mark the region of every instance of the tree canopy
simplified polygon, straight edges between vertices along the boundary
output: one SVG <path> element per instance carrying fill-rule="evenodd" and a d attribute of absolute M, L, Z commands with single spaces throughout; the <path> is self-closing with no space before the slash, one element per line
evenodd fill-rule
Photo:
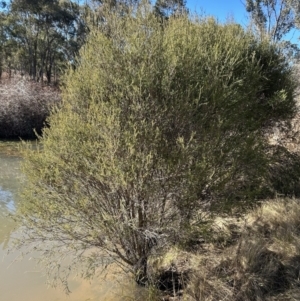
<path fill-rule="evenodd" d="M 157 15 L 163 18 L 167 18 L 171 16 L 171 15 L 178 14 L 187 13 L 186 2 L 185 0 L 157 0 L 155 3 L 154 8 Z"/>
<path fill-rule="evenodd" d="M 5 9 L 1 14 L 1 50 L 1 56 L 0 69 L 3 70 L 18 72 L 29 75 L 32 80 L 42 80 L 45 75 L 49 84 L 53 76 L 59 74 L 64 63 L 74 61 L 79 49 L 83 43 L 87 32 L 87 27 L 83 18 L 84 9 L 74 2 L 68 1 L 59 1 L 55 0 L 51 1 L 14 0 L 7 4 Z"/>
<path fill-rule="evenodd" d="M 294 43 L 284 39 L 286 39 L 286 35 L 296 28 L 299 28 L 300 22 L 300 4 L 298 0 L 246 0 L 246 11 L 250 14 L 252 22 L 253 22 L 261 38 L 267 38 L 276 43 L 282 42 L 282 43 L 285 48 L 293 51 L 298 50 L 298 46 Z"/>
<path fill-rule="evenodd" d="M 78 54 L 79 49 L 83 45 L 90 26 L 97 24 L 103 26 L 106 24 L 103 13 L 106 11 L 119 10 L 120 16 L 128 13 L 130 7 L 139 5 L 140 0 L 94 0 L 83 3 L 72 1 L 46 0 L 39 1 L 33 0 L 13 0 L 0 2 L 0 28 L 0 79 L 3 71 L 8 72 L 10 77 L 13 72 L 28 75 L 30 79 L 37 81 L 43 81 L 45 77 L 48 84 L 53 79 L 57 80 L 59 76 L 68 64 L 74 65 L 75 58 Z M 162 18 L 166 19 L 173 14 L 177 14 L 186 11 L 185 2 L 176 0 L 157 0 L 155 4 L 155 13 Z"/>

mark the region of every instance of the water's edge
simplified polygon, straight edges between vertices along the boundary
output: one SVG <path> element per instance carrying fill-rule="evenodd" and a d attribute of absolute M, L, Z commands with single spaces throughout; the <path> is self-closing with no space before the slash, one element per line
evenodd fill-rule
<path fill-rule="evenodd" d="M 1 301 L 41 301 L 85 301 L 90 300 L 99 301 L 103 300 L 110 301 L 132 300 L 139 290 L 134 283 L 125 275 L 113 271 L 100 278 L 94 278 L 91 282 L 74 277 L 70 278 L 70 288 L 72 292 L 68 297 L 61 288 L 55 289 L 47 286 L 43 267 L 37 266 L 33 258 L 39 254 L 31 254 L 25 257 L 21 260 L 20 252 L 12 252 L 8 253 L 8 247 L 11 236 L 17 228 L 17 226 L 9 215 L 14 213 L 18 205 L 18 192 L 22 184 L 23 179 L 20 169 L 20 164 L 22 160 L 19 150 L 20 142 L 16 141 L 0 141 L 0 291 Z"/>

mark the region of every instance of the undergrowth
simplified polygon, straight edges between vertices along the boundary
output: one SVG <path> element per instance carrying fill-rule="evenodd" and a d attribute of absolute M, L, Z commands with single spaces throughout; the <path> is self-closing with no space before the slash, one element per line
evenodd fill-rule
<path fill-rule="evenodd" d="M 206 240 L 192 252 L 184 256 L 189 259 L 186 268 L 189 272 L 189 279 L 186 284 L 182 297 L 174 295 L 170 300 L 219 301 L 291 301 L 300 300 L 300 217 L 300 199 L 276 199 L 264 202 L 261 206 L 238 218 L 230 217 L 217 218 L 211 222 L 211 240 Z"/>
<path fill-rule="evenodd" d="M 40 134 L 47 118 L 50 112 L 52 106 L 60 102 L 60 93 L 56 88 L 47 86 L 41 86 L 41 84 L 16 78 L 11 79 L 7 79 L 0 82 L 0 139 L 23 138 L 35 138 L 36 136 L 35 132 Z"/>

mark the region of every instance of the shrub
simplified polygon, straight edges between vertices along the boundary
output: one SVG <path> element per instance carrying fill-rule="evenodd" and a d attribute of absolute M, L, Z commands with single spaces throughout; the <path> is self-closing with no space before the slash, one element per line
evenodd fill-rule
<path fill-rule="evenodd" d="M 25 240 L 20 243 L 32 243 L 36 248 L 44 250 L 44 257 L 56 256 L 50 263 L 60 272 L 61 254 L 72 254 L 75 262 L 79 263 L 88 260 L 87 275 L 99 266 L 105 256 L 130 268 L 139 283 L 145 283 L 147 276 L 147 258 L 154 250 L 178 241 L 189 228 L 189 223 L 196 209 L 209 202 L 217 206 L 223 206 L 225 200 L 254 198 L 268 189 L 267 169 L 269 162 L 266 154 L 262 129 L 274 120 L 290 118 L 294 111 L 293 90 L 294 86 L 289 65 L 278 55 L 275 46 L 257 42 L 253 36 L 235 24 L 220 25 L 213 19 L 192 19 L 186 16 L 176 16 L 163 25 L 146 6 L 141 6 L 131 14 L 121 17 L 115 14 L 106 15 L 107 26 L 104 32 L 96 28 L 91 31 L 87 44 L 83 48 L 75 71 L 70 70 L 64 80 L 62 107 L 54 112 L 49 119 L 50 128 L 44 130 L 39 151 L 26 151 L 24 170 L 28 180 L 19 212 L 19 220 L 23 223 Z M 273 79 L 274 74 L 280 76 L 275 85 L 271 84 L 267 78 Z M 88 249 L 94 250 L 93 255 L 85 255 Z"/>
<path fill-rule="evenodd" d="M 17 138 L 37 138 L 34 130 L 40 135 L 43 127 L 44 127 L 46 119 L 50 113 L 50 108 L 59 103 L 60 101 L 60 95 L 58 91 L 53 88 L 47 87 L 43 87 L 39 84 L 19 79 L 13 79 L 0 82 L 0 139 Z"/>

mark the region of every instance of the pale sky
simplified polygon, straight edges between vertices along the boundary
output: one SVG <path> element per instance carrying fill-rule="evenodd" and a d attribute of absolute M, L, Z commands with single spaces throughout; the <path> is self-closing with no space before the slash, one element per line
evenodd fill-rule
<path fill-rule="evenodd" d="M 244 0 L 187 0 L 187 5 L 191 12 L 195 11 L 199 12 L 204 11 L 208 15 L 213 15 L 222 22 L 225 21 L 229 17 L 233 17 L 238 23 L 246 25 L 247 23 L 247 15 L 246 10 L 244 6 Z"/>
<path fill-rule="evenodd" d="M 245 7 L 245 0 L 187 0 L 187 6 L 191 13 L 195 11 L 199 13 L 203 12 L 207 15 L 211 15 L 218 19 L 221 22 L 225 22 L 227 18 L 233 19 L 238 23 L 245 27 L 249 24 L 249 19 Z M 295 30 L 290 32 L 285 39 L 289 40 L 293 43 L 299 44 L 300 30 Z"/>

